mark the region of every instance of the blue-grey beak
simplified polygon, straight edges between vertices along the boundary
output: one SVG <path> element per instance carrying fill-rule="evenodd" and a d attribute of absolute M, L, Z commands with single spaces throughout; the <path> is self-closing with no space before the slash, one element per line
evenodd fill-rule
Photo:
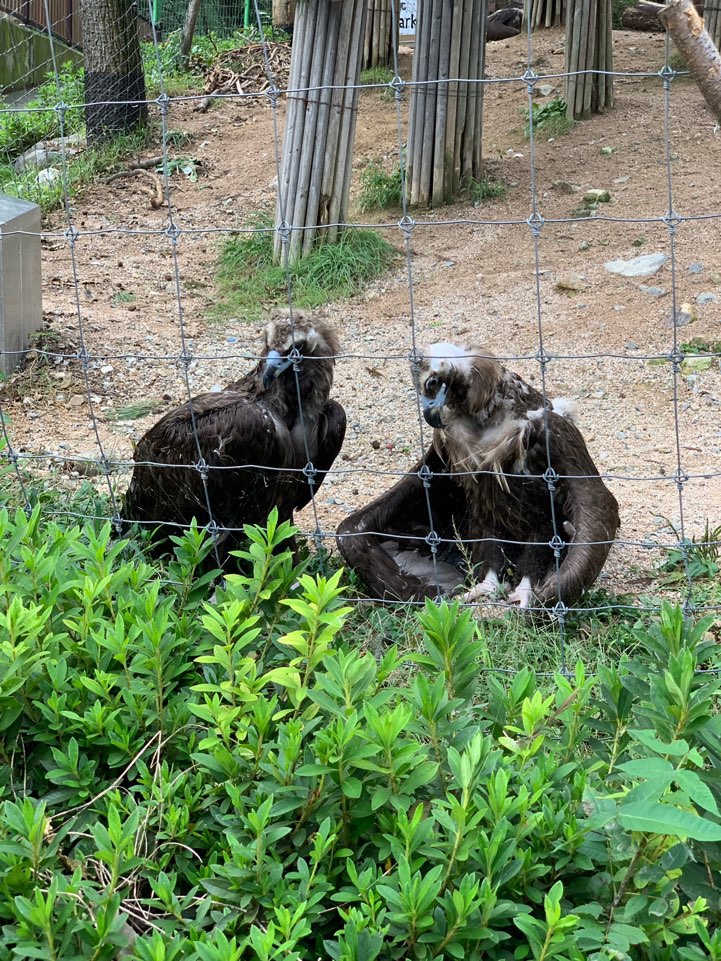
<path fill-rule="evenodd" d="M 422 404 L 423 414 L 426 421 L 433 429 L 443 429 L 442 411 L 445 405 L 447 390 L 447 384 L 443 383 L 433 399 L 422 395 Z"/>
<path fill-rule="evenodd" d="M 287 356 L 282 356 L 277 350 L 270 350 L 267 355 L 263 378 L 263 385 L 266 389 L 287 369 L 291 366 L 293 362 L 291 358 Z"/>

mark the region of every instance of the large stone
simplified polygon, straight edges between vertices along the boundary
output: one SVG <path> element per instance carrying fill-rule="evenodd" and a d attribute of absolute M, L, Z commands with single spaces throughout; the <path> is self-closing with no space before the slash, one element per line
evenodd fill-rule
<path fill-rule="evenodd" d="M 0 371 L 7 375 L 17 367 L 28 347 L 30 333 L 40 329 L 42 322 L 41 245 L 41 211 L 39 206 L 16 198 L 0 194 Z"/>
<path fill-rule="evenodd" d="M 629 260 L 616 260 L 607 262 L 603 265 L 608 272 L 627 277 L 634 277 L 651 276 L 657 273 L 666 262 L 669 257 L 664 253 L 643 255 Z"/>

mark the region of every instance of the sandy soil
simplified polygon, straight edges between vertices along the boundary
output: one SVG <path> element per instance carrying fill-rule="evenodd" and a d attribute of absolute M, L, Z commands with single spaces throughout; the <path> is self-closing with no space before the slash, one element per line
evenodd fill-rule
<path fill-rule="evenodd" d="M 538 141 L 536 153 L 538 210 L 546 220 L 539 242 L 540 302 L 549 394 L 576 398 L 590 449 L 621 505 L 623 539 L 608 564 L 607 585 L 639 593 L 649 581 L 644 573 L 661 555 L 652 545 L 673 537 L 663 518 L 679 525 L 680 507 L 675 475 L 680 451 L 686 533 L 699 534 L 707 518 L 721 524 L 721 478 L 702 476 L 721 472 L 721 372 L 717 358 L 710 371 L 674 378 L 670 363 L 652 365 L 645 358 L 668 354 L 674 343 L 671 290 L 675 281 L 677 304 L 692 303 L 696 319 L 676 331 L 677 341 L 721 341 L 721 249 L 719 220 L 684 220 L 674 234 L 675 278 L 669 261 L 653 278 L 627 279 L 605 272 L 605 261 L 671 250 L 667 226 L 637 221 L 665 214 L 669 207 L 664 146 L 664 98 L 660 78 L 618 78 L 615 109 L 550 142 Z M 332 531 L 341 518 L 391 484 L 417 457 L 421 440 L 407 361 L 413 322 L 419 345 L 462 335 L 505 356 L 525 357 L 508 365 L 538 382 L 539 325 L 533 241 L 525 220 L 531 212 L 531 162 L 520 110 L 527 102 L 525 86 L 520 81 L 490 85 L 486 92 L 484 152 L 490 171 L 510 184 L 506 199 L 419 212 L 412 239 L 413 319 L 405 264 L 352 300 L 330 306 L 350 357 L 338 363 L 335 392 L 348 411 L 349 432 L 337 470 L 318 494 L 318 515 L 324 531 Z M 181 349 L 172 244 L 165 233 L 167 209 L 152 211 L 133 183 L 117 182 L 92 189 L 75 205 L 74 222 L 80 233 L 75 248 L 79 309 L 64 216 L 53 215 L 43 242 L 45 329 L 40 345 L 63 354 L 80 349 L 79 315 L 90 359 L 88 374 L 99 435 L 109 457 L 128 459 L 135 441 L 163 410 L 187 398 L 177 356 Z M 275 165 L 272 118 L 269 108 L 228 102 L 202 116 L 185 104 L 173 104 L 169 124 L 194 138 L 181 151 L 203 161 L 197 184 L 174 175 L 172 201 L 180 236 L 177 259 L 188 348 L 194 357 L 188 373 L 195 393 L 223 383 L 248 367 L 260 326 L 238 318 L 222 324 L 207 320 L 216 296 L 212 271 L 223 232 L 243 225 L 256 210 L 274 206 Z M 2 389 L 14 447 L 33 457 L 32 467 L 70 489 L 79 482 L 72 458 L 98 454 L 79 361 L 59 358 L 47 364 L 32 358 Z M 694 83 L 681 77 L 672 83 L 669 109 L 674 210 L 686 218 L 717 213 L 721 136 Z M 357 198 L 359 174 L 370 159 L 396 162 L 398 145 L 395 105 L 369 90 L 360 99 L 352 197 Z M 664 62 L 664 37 L 618 31 L 614 38 L 617 70 L 658 70 Z M 526 69 L 526 40 L 520 38 L 489 46 L 487 71 L 490 78 L 517 77 Z M 534 37 L 533 67 L 540 76 L 563 70 L 562 36 L 551 31 Z M 568 186 L 610 190 L 603 215 L 637 222 L 610 222 L 599 217 L 568 223 L 584 196 Z M 157 401 L 157 410 L 144 419 L 113 420 L 113 411 L 149 397 Z M 555 285 L 571 272 L 582 275 L 585 289 L 570 292 Z M 112 476 L 118 493 L 125 491 L 128 471 Z M 393 211 L 369 219 L 392 224 L 399 216 Z M 401 248 L 402 233 L 392 225 L 387 236 Z M 642 283 L 667 292 L 659 297 L 640 290 Z M 405 55 L 402 74 L 410 77 L 410 57 Z M 309 509 L 299 522 L 314 526 Z M 674 390 L 680 442 L 677 453 Z M 487 223 L 520 219 L 521 225 Z"/>

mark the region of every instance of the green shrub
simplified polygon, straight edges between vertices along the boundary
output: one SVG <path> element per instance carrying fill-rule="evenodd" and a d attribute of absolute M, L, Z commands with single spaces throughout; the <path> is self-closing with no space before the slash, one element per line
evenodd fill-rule
<path fill-rule="evenodd" d="M 540 135 L 545 139 L 550 139 L 567 133 L 574 125 L 575 121 L 567 116 L 567 102 L 560 97 L 545 103 L 532 102 L 532 117 L 534 134 Z M 524 129 L 524 134 L 527 140 L 530 136 L 531 123 L 528 108 L 523 108 L 522 112 L 526 120 L 526 125 Z"/>
<path fill-rule="evenodd" d="M 657 622 L 637 637 L 637 654 L 591 679 L 578 664 L 573 674 L 541 679 L 525 668 L 509 678 L 489 677 L 479 700 L 479 665 L 489 654 L 483 629 L 455 604 L 427 605 L 418 616 L 418 652 L 405 660 L 392 645 L 378 658 L 345 643 L 341 571 L 325 578 L 294 569 L 286 543 L 293 529 L 271 517 L 266 531 L 249 527 L 242 574 L 229 575 L 209 602 L 211 573 L 196 574 L 211 547 L 196 529 L 179 536 L 167 571 L 143 560 L 134 542 L 113 541 L 109 525 L 78 527 L 2 511 L 0 529 L 0 958 L 109 959 L 122 955 L 135 961 L 418 958 L 720 961 L 719 913 L 721 720 L 714 708 L 719 682 L 717 647 L 709 638 L 710 618 L 691 626 L 678 610 L 665 605 Z"/>
<path fill-rule="evenodd" d="M 47 80 L 36 90 L 36 96 L 21 109 L 0 112 L 0 165 L 9 164 L 31 146 L 44 139 L 58 137 L 61 133 L 59 113 L 54 109 L 61 101 L 70 107 L 65 113 L 64 130 L 66 135 L 80 130 L 84 124 L 84 69 L 67 62 L 56 80 L 54 74 L 48 74 Z"/>

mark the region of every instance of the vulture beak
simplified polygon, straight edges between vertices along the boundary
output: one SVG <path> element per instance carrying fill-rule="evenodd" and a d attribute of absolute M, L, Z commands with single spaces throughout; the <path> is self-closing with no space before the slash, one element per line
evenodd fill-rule
<path fill-rule="evenodd" d="M 277 350 L 270 350 L 267 355 L 263 378 L 263 386 L 266 389 L 287 369 L 291 366 L 293 362 L 291 358 L 287 356 L 283 357 Z"/>
<path fill-rule="evenodd" d="M 422 401 L 423 414 L 426 421 L 433 429 L 443 429 L 442 411 L 444 407 L 447 393 L 447 384 L 443 383 L 434 398 L 430 398 L 424 395 Z"/>

